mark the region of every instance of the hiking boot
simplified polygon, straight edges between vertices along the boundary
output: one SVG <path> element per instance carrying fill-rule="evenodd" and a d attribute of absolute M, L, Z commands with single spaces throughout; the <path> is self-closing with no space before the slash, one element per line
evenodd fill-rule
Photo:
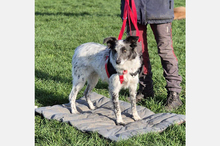
<path fill-rule="evenodd" d="M 136 103 L 140 102 L 143 98 L 144 100 L 144 94 L 142 92 L 138 91 L 136 97 Z"/>
<path fill-rule="evenodd" d="M 141 92 L 138 92 L 136 98 L 137 101 L 135 102 L 138 102 L 142 100 L 142 99 L 146 99 L 150 97 L 154 97 L 154 93 L 153 89 L 146 92 L 144 91 Z"/>
<path fill-rule="evenodd" d="M 165 105 L 165 109 L 167 110 L 171 110 L 179 108 L 182 104 L 182 102 L 179 97 L 179 94 L 176 92 L 170 91 L 169 93 L 168 91 L 167 101 Z"/>
<path fill-rule="evenodd" d="M 154 93 L 150 95 L 148 95 L 144 96 L 146 95 L 140 92 L 138 92 L 136 96 L 136 103 L 140 102 L 142 99 L 147 99 L 149 97 L 154 97 Z M 129 96 L 127 99 L 130 103 L 131 101 L 131 100 Z"/>

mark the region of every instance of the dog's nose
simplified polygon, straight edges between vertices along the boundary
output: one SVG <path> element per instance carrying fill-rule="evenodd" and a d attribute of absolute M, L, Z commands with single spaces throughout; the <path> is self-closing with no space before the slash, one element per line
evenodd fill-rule
<path fill-rule="evenodd" d="M 121 62 L 121 60 L 116 60 L 116 64 L 120 64 Z"/>

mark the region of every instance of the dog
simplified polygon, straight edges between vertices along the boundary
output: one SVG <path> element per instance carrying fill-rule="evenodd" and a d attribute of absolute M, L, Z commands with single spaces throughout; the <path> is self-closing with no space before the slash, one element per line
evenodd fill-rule
<path fill-rule="evenodd" d="M 174 8 L 174 20 L 186 19 L 184 18 L 186 18 L 185 14 L 186 12 L 185 11 L 185 7 L 178 7 Z"/>
<path fill-rule="evenodd" d="M 83 44 L 77 47 L 73 56 L 72 61 L 72 75 L 73 79 L 72 84 L 73 84 L 72 89 L 69 95 L 69 100 L 72 114 L 77 114 L 78 112 L 76 108 L 75 102 L 78 92 L 81 90 L 87 80 L 87 86 L 84 92 L 84 95 L 90 109 L 93 110 L 95 109 L 90 96 L 92 90 L 96 85 L 100 77 L 102 81 L 106 81 L 109 85 L 109 93 L 112 100 L 117 125 L 125 125 L 121 115 L 121 111 L 119 101 L 119 93 L 122 88 L 127 89 L 128 87 L 131 101 L 131 106 L 133 118 L 136 121 L 141 119 L 137 112 L 136 107 L 136 93 L 138 82 L 139 82 L 138 71 L 141 65 L 140 58 L 136 48 L 137 46 L 137 41 L 139 37 L 135 36 L 129 36 L 124 40 L 118 40 L 114 37 L 109 37 L 104 39 L 103 43 L 107 43 L 107 46 L 92 42 Z"/>

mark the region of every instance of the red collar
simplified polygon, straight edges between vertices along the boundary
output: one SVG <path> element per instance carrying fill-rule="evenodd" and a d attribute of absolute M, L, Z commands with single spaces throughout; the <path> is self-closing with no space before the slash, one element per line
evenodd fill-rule
<path fill-rule="evenodd" d="M 110 57 L 108 56 L 106 56 L 105 65 L 105 67 L 106 73 L 109 79 L 112 74 L 116 74 L 117 72 L 116 71 L 110 62 L 108 58 Z M 119 79 L 121 84 L 123 83 L 124 79 L 124 74 L 125 74 L 129 71 L 125 70 L 124 70 L 122 75 L 119 75 Z M 112 71 L 109 71 L 110 70 Z"/>

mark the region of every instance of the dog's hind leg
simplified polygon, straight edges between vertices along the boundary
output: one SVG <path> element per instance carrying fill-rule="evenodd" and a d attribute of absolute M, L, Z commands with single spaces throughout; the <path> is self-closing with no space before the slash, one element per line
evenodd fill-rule
<path fill-rule="evenodd" d="M 130 91 L 129 95 L 130 93 L 131 104 L 131 108 L 133 117 L 135 121 L 136 121 L 141 119 L 137 112 L 136 105 L 136 94 L 137 84 L 131 84 L 129 87 L 129 93 Z"/>
<path fill-rule="evenodd" d="M 95 87 L 98 82 L 99 77 L 97 73 L 93 72 L 93 74 L 92 72 L 88 78 L 87 83 L 87 87 L 84 93 L 85 97 L 90 109 L 94 110 L 95 108 L 95 107 L 92 102 L 91 99 L 91 92 L 94 87 Z"/>
<path fill-rule="evenodd" d="M 73 78 L 73 86 L 69 96 L 69 100 L 71 107 L 71 113 L 77 114 L 78 112 L 76 108 L 76 107 L 75 103 L 78 92 L 81 90 L 85 83 L 85 81 L 74 80 Z"/>

